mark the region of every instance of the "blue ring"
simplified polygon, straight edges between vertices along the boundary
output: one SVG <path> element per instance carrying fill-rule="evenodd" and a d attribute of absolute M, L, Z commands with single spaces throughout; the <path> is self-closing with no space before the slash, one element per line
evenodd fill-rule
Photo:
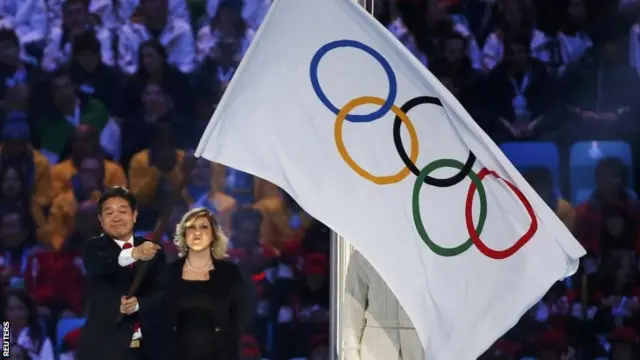
<path fill-rule="evenodd" d="M 387 75 L 389 83 L 389 91 L 386 102 L 377 110 L 369 114 L 356 115 L 358 114 L 347 114 L 346 120 L 352 122 L 372 122 L 382 117 L 390 110 L 394 103 L 397 95 L 397 82 L 395 74 L 388 61 L 378 52 L 372 48 L 360 42 L 353 40 L 338 40 L 323 45 L 314 55 L 310 64 L 310 78 L 314 91 L 321 102 L 337 116 L 340 111 L 328 98 L 322 89 L 318 79 L 318 66 L 320 61 L 325 54 L 334 49 L 344 47 L 350 47 L 362 50 L 370 55 L 378 61 L 383 68 Z"/>

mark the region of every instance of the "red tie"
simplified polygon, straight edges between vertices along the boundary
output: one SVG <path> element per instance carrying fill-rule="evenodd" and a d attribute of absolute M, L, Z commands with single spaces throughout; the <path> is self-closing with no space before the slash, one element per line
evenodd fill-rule
<path fill-rule="evenodd" d="M 133 248 L 133 245 L 131 243 L 127 242 L 125 244 L 124 242 L 122 249 L 124 250 Z M 131 264 L 127 266 L 131 269 L 133 269 L 134 265 L 135 264 Z"/>

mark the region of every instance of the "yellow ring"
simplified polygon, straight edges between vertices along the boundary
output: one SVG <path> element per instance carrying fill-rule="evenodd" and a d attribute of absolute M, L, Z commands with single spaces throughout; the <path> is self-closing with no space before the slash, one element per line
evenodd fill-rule
<path fill-rule="evenodd" d="M 410 168 L 405 167 L 396 174 L 387 176 L 377 176 L 370 173 L 358 165 L 350 156 L 343 141 L 342 130 L 346 117 L 353 109 L 359 106 L 367 104 L 384 105 L 385 100 L 378 97 L 364 96 L 349 101 L 340 111 L 337 116 L 334 129 L 334 135 L 338 151 L 343 159 L 349 167 L 362 177 L 370 181 L 379 185 L 386 185 L 400 182 L 410 174 Z M 412 123 L 406 114 L 399 108 L 393 104 L 391 111 L 400 118 L 408 130 L 410 137 L 411 150 L 409 156 L 412 162 L 416 164 L 419 151 L 419 144 L 416 131 Z"/>

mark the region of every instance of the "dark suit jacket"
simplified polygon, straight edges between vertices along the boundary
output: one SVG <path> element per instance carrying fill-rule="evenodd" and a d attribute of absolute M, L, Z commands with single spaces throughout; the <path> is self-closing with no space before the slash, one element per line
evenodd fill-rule
<path fill-rule="evenodd" d="M 114 360 L 123 359 L 130 344 L 133 333 L 133 326 L 136 319 L 140 322 L 145 352 L 151 360 L 176 360 L 172 331 L 166 316 L 166 303 L 164 296 L 167 264 L 162 250 L 157 253 L 154 259 L 150 260 L 143 280 L 137 294 L 139 311 L 129 316 L 124 316 L 121 322 L 117 323 L 121 296 L 126 295 L 136 272 L 144 267 L 142 261 L 136 261 L 134 269 L 118 265 L 118 259 L 121 249 L 113 239 L 105 234 L 88 240 L 84 247 L 83 259 L 88 277 L 88 317 L 76 354 L 77 360 Z M 133 245 L 137 246 L 147 239 L 135 236 Z"/>
<path fill-rule="evenodd" d="M 214 260 L 214 269 L 209 273 L 210 277 L 209 281 L 210 295 L 213 301 L 215 311 L 211 314 L 215 324 L 216 339 L 215 344 L 218 349 L 215 353 L 219 354 L 218 360 L 236 360 L 239 356 L 239 339 L 247 324 L 246 298 L 245 294 L 246 290 L 243 278 L 237 265 L 231 262 L 223 260 Z M 186 259 L 181 257 L 170 265 L 167 295 L 168 296 L 170 321 L 173 327 L 177 329 L 179 317 L 179 311 L 182 294 L 180 284 L 182 280 L 182 272 Z"/>

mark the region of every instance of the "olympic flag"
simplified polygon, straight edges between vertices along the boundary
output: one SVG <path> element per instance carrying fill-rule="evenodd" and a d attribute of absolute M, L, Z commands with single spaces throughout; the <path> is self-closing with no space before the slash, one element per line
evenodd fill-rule
<path fill-rule="evenodd" d="M 419 334 L 428 360 L 473 360 L 518 320 L 556 281 L 574 273 L 584 250 L 453 96 L 405 48 L 355 2 L 344 0 L 276 0 L 234 77 L 202 137 L 196 155 L 260 176 L 274 183 L 292 195 L 304 209 L 346 238 L 370 261 L 404 306 Z"/>

